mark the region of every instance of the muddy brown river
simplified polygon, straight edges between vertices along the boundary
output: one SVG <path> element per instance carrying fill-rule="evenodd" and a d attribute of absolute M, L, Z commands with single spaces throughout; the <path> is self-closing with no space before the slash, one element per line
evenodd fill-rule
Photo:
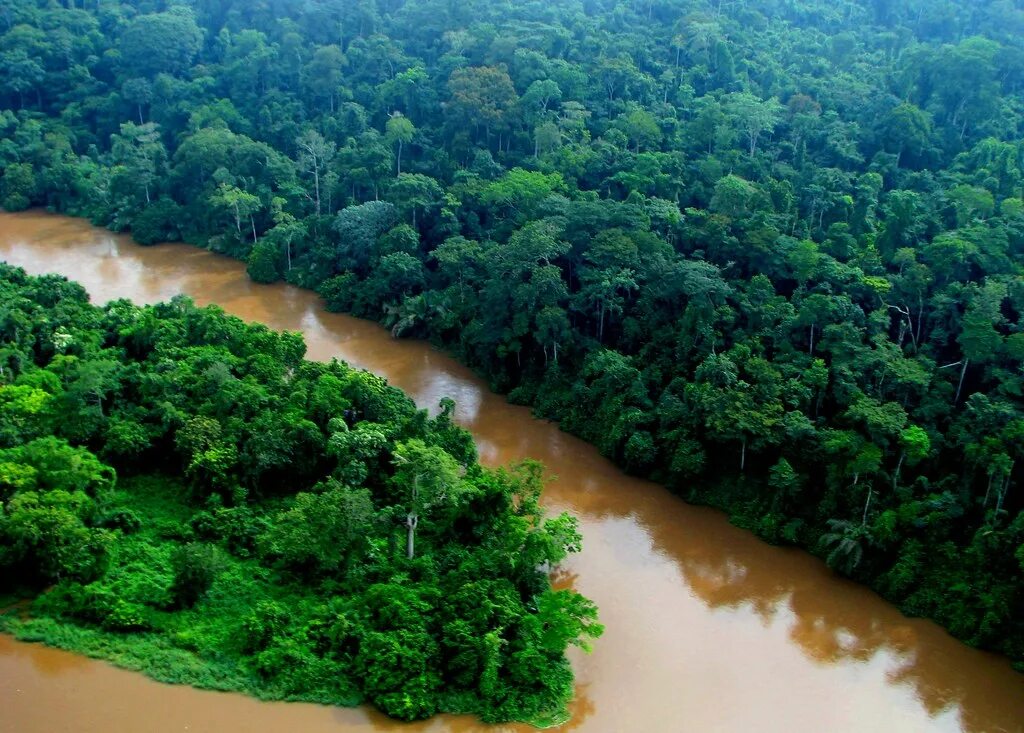
<path fill-rule="evenodd" d="M 79 220 L 36 212 L 0 215 L 0 258 L 34 273 L 58 272 L 82 283 L 98 304 L 118 297 L 149 304 L 182 293 L 251 321 L 304 333 L 311 359 L 339 358 L 382 375 L 430 409 L 445 395 L 456 399 L 458 421 L 474 433 L 483 463 L 498 464 L 526 457 L 542 460 L 556 477 L 547 488 L 545 504 L 553 510 L 569 509 L 580 517 L 585 549 L 563 567 L 563 579 L 597 602 L 606 631 L 591 654 L 573 654 L 578 688 L 567 730 L 601 733 L 810 733 L 904 731 L 1024 732 L 1024 676 L 1013 671 L 1004 658 L 967 648 L 930 622 L 907 618 L 869 590 L 839 578 L 819 561 L 800 551 L 773 547 L 730 525 L 719 512 L 687 505 L 659 486 L 624 475 L 592 447 L 506 401 L 453 359 L 421 342 L 395 340 L 376 324 L 326 312 L 315 294 L 285 285 L 256 285 L 247 279 L 242 264 L 181 243 L 145 248 Z M 140 731 L 214 731 L 220 733 L 521 730 L 518 726 L 487 727 L 472 719 L 440 717 L 421 725 L 398 725 L 366 709 L 338 709 L 312 705 L 260 702 L 244 696 L 165 685 L 93 660 L 0 636 L 0 731 L 22 733 Z"/>

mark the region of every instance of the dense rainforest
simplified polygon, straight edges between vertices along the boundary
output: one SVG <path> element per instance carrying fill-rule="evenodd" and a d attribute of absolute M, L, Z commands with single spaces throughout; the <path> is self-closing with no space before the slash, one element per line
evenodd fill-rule
<path fill-rule="evenodd" d="M 593 603 L 569 589 L 553 590 L 547 572 L 581 543 L 575 519 L 567 514 L 546 518 L 539 504 L 543 469 L 530 461 L 507 469 L 482 468 L 469 433 L 451 423 L 451 401 L 433 418 L 380 378 L 342 364 L 306 362 L 303 338 L 231 318 L 215 307 L 198 308 L 185 298 L 142 309 L 123 300 L 92 307 L 82 287 L 56 276 L 32 277 L 0 264 L 0 298 L 5 326 L 0 350 L 0 592 L 40 590 L 27 618 L 0 616 L 0 628 L 141 669 L 163 680 L 249 692 L 264 697 L 353 705 L 366 700 L 397 719 L 417 719 L 439 712 L 475 713 L 487 721 L 525 720 L 540 725 L 562 721 L 574 690 L 566 649 L 601 634 Z"/>
<path fill-rule="evenodd" d="M 0 204 L 12 210 L 36 205 L 84 217 L 146 243 L 182 239 L 246 260 L 251 278 L 316 288 L 330 307 L 381 321 L 399 335 L 430 338 L 488 377 L 494 386 L 593 443 L 629 471 L 654 478 L 690 500 L 716 505 L 767 540 L 804 546 L 913 614 L 932 617 L 960 638 L 1024 661 L 1024 539 L 1023 282 L 1024 210 L 1024 5 L 1020 1 L 579 0 L 503 3 L 474 0 L 163 0 L 119 2 L 8 0 L 0 13 Z M 8 310 L 0 325 L 6 338 L 20 327 Z"/>

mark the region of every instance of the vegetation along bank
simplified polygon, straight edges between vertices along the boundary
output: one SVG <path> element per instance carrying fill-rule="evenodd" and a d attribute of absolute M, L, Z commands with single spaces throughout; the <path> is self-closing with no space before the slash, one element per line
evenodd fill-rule
<path fill-rule="evenodd" d="M 934 618 L 962 640 L 1024 659 L 1024 543 L 1021 394 L 1024 221 L 1022 106 L 1024 15 L 1012 2 L 707 3 L 688 0 L 495 3 L 427 0 L 351 3 L 119 2 L 81 9 L 20 0 L 3 12 L 0 41 L 0 204 L 11 210 L 36 205 L 84 217 L 148 243 L 181 238 L 245 260 L 256 281 L 281 279 L 319 290 L 330 307 L 381 321 L 399 335 L 429 337 L 481 372 L 498 388 L 592 442 L 627 469 L 663 482 L 689 500 L 715 504 L 766 539 L 806 547 L 915 615 Z"/>

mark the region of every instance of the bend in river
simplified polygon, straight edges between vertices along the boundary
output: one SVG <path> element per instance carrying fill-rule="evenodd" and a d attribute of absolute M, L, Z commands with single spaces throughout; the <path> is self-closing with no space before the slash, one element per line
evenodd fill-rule
<path fill-rule="evenodd" d="M 425 407 L 434 408 L 444 395 L 456 399 L 458 421 L 474 433 L 483 463 L 494 465 L 528 457 L 540 459 L 557 478 L 548 485 L 544 503 L 553 510 L 569 509 L 580 517 L 585 551 L 565 564 L 556 581 L 571 584 L 597 602 L 606 631 L 591 655 L 573 655 L 578 686 L 569 730 L 604 732 L 635 730 L 721 732 L 953 731 L 1021 733 L 1024 729 L 1024 676 L 1014 672 L 1005 659 L 965 647 L 931 622 L 908 619 L 869 590 L 838 578 L 816 559 L 800 551 L 773 547 L 730 525 L 719 512 L 687 505 L 657 485 L 624 475 L 592 447 L 490 392 L 470 371 L 423 342 L 397 341 L 376 324 L 326 312 L 315 294 L 285 285 L 256 285 L 247 279 L 242 264 L 181 243 L 145 248 L 79 220 L 36 212 L 0 215 L 0 258 L 34 273 L 57 272 L 82 283 L 98 304 L 118 297 L 149 304 L 183 293 L 248 320 L 304 333 L 310 359 L 338 358 L 386 377 Z M 0 731 L 40 732 L 63 729 L 73 720 L 76 731 L 140 730 L 301 731 L 466 731 L 484 728 L 478 721 L 443 716 L 415 727 L 393 723 L 369 711 L 256 701 L 242 696 L 171 687 L 73 655 L 0 637 Z"/>

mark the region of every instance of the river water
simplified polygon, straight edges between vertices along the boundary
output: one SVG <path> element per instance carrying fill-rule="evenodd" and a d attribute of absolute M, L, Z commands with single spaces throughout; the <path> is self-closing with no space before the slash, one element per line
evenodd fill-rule
<path fill-rule="evenodd" d="M 0 215 L 0 258 L 34 273 L 57 272 L 83 283 L 97 304 L 119 297 L 150 304 L 184 292 L 201 304 L 214 303 L 245 319 L 304 333 L 310 359 L 338 358 L 386 377 L 424 407 L 433 408 L 444 395 L 457 400 L 457 419 L 475 435 L 482 462 L 493 465 L 527 457 L 541 459 L 553 475 L 544 502 L 552 511 L 570 510 L 580 517 L 585 549 L 563 566 L 560 578 L 597 602 L 606 631 L 591 654 L 572 654 L 578 685 L 572 721 L 563 729 L 603 733 L 683 733 L 949 731 L 1024 733 L 1024 679 L 1003 658 L 968 648 L 930 622 L 906 618 L 871 591 L 837 577 L 819 561 L 800 551 L 769 546 L 731 525 L 716 511 L 689 506 L 657 485 L 626 476 L 590 446 L 495 395 L 467 369 L 423 342 L 397 341 L 376 324 L 326 312 L 315 294 L 282 284 L 260 286 L 248 280 L 240 263 L 181 243 L 145 248 L 79 220 L 38 212 Z M 520 726 L 488 727 L 468 718 L 440 717 L 419 726 L 399 725 L 367 710 L 257 701 L 243 696 L 164 685 L 93 660 L 0 636 L 0 732 L 113 731 L 321 732 L 521 730 Z"/>

